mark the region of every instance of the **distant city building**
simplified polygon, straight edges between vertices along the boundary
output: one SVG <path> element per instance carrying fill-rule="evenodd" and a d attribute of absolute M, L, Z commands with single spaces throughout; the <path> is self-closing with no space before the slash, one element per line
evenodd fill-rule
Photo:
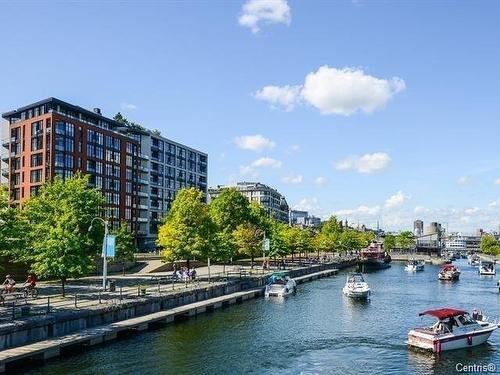
<path fill-rule="evenodd" d="M 428 235 L 435 234 L 441 234 L 442 232 L 442 227 L 440 223 L 436 222 L 431 222 L 427 228 L 425 235 L 426 234 L 430 234 Z"/>
<path fill-rule="evenodd" d="M 298 225 L 304 227 L 318 227 L 321 223 L 321 219 L 319 218 L 309 214 L 308 211 L 294 210 L 290 210 L 290 225 Z"/>
<path fill-rule="evenodd" d="M 422 220 L 415 220 L 414 223 L 414 234 L 415 236 L 419 236 L 423 235 L 424 231 L 424 224 Z"/>
<path fill-rule="evenodd" d="M 226 186 L 220 185 L 215 188 L 210 188 L 208 191 L 209 199 L 211 200 L 217 197 L 224 188 L 234 187 L 251 202 L 256 202 L 266 209 L 266 210 L 271 216 L 277 220 L 285 223 L 289 223 L 289 206 L 284 196 L 275 189 L 259 182 L 239 182 L 235 185 L 231 186 Z"/>
<path fill-rule="evenodd" d="M 444 241 L 445 249 L 449 251 L 458 252 L 466 252 L 467 250 L 467 236 L 465 236 L 460 233 L 451 233 L 445 237 Z"/>

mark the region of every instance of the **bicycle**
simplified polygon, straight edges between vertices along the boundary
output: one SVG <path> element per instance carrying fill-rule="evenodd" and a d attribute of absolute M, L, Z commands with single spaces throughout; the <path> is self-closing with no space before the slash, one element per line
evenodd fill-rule
<path fill-rule="evenodd" d="M 24 286 L 23 289 L 23 297 L 26 298 L 30 297 L 33 298 L 33 299 L 38 297 L 38 288 L 35 286 Z"/>

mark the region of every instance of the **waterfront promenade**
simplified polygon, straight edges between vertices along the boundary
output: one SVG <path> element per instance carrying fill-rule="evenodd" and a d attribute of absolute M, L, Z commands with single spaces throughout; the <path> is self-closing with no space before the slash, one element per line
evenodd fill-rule
<path fill-rule="evenodd" d="M 50 283 L 41 286 L 42 293 L 38 298 L 18 301 L 6 301 L 1 308 L 2 318 L 0 325 L 0 344 L 3 350 L 0 358 L 6 363 L 10 361 L 13 353 L 27 352 L 25 348 L 18 352 L 12 350 L 29 345 L 37 353 L 44 352 L 42 359 L 55 355 L 52 348 L 60 337 L 60 344 L 64 346 L 72 345 L 72 340 L 89 342 L 82 338 L 95 337 L 90 339 L 91 343 L 103 342 L 110 338 L 108 330 L 101 330 L 105 324 L 116 324 L 115 328 L 134 326 L 133 330 L 141 330 L 141 326 L 135 326 L 135 322 L 150 321 L 145 317 L 171 310 L 174 318 L 188 311 L 188 315 L 199 313 L 202 307 L 204 312 L 217 301 L 223 303 L 227 300 L 229 304 L 246 299 L 246 292 L 254 290 L 262 292 L 267 276 L 276 270 L 266 270 L 241 266 L 224 267 L 226 272 L 222 272 L 222 266 L 212 266 L 209 277 L 208 269 L 200 268 L 198 280 L 190 282 L 174 282 L 167 276 L 172 273 L 160 273 L 152 275 L 126 275 L 113 278 L 117 285 L 117 290 L 104 292 L 98 290 L 98 278 L 88 278 L 70 281 L 66 298 L 56 294 L 50 294 L 56 286 Z M 340 263 L 308 264 L 290 263 L 286 271 L 300 283 L 334 273 L 336 269 L 354 265 L 354 259 L 341 259 Z M 51 344 L 39 344 L 50 339 Z M 95 338 L 101 331 L 101 338 Z M 129 323 L 117 324 L 124 321 Z"/>

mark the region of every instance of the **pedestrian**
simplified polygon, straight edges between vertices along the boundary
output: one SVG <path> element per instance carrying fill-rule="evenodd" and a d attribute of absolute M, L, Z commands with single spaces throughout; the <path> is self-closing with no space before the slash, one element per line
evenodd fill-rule
<path fill-rule="evenodd" d="M 14 287 L 16 283 L 12 276 L 10 275 L 6 275 L 6 278 L 3 284 L 4 288 L 4 291 L 8 294 L 12 293 Z"/>

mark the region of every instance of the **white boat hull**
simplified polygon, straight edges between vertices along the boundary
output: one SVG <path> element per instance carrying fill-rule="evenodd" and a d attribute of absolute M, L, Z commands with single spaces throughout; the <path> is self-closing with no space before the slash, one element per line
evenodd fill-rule
<path fill-rule="evenodd" d="M 411 331 L 408 336 L 407 344 L 411 346 L 426 350 L 429 350 L 433 352 L 437 352 L 467 348 L 481 345 L 487 341 L 493 331 L 497 328 L 494 324 L 490 327 L 479 332 L 472 332 L 468 334 L 467 333 L 455 336 L 453 335 L 446 335 L 442 337 L 433 338 L 424 337 L 428 335 L 419 335 L 419 332 Z"/>
<path fill-rule="evenodd" d="M 417 272 L 424 271 L 424 265 L 422 264 L 418 265 L 409 265 L 405 266 L 405 271 L 410 272 Z"/>
<path fill-rule="evenodd" d="M 490 276 L 494 276 L 496 275 L 496 271 L 480 271 L 480 273 L 479 271 L 480 275 Z"/>
<path fill-rule="evenodd" d="M 343 291 L 344 295 L 351 298 L 358 299 L 365 299 L 369 298 L 371 292 L 369 288 L 361 289 L 352 289 L 344 286 Z"/>
<path fill-rule="evenodd" d="M 265 296 L 266 298 L 273 297 L 284 297 L 294 293 L 296 290 L 296 285 L 295 281 L 289 281 L 288 283 L 283 285 L 277 284 L 275 284 L 267 285 L 265 291 Z"/>

